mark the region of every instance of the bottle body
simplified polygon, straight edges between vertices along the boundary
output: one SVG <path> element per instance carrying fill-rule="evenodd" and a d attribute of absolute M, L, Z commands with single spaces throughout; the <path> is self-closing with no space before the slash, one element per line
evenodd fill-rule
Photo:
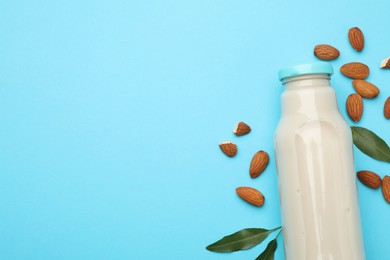
<path fill-rule="evenodd" d="M 337 107 L 336 95 L 329 83 L 329 76 L 322 74 L 318 75 L 305 75 L 292 78 L 285 82 L 286 89 L 282 96 L 282 116 L 275 134 L 275 149 L 282 213 L 283 231 L 286 259 L 291 260 L 322 260 L 365 259 L 358 203 L 356 176 L 353 164 L 353 147 L 351 129 L 341 115 Z"/>

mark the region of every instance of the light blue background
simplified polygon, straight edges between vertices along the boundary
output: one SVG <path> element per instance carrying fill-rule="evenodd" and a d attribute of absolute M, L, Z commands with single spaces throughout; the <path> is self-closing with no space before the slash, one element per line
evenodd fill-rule
<path fill-rule="evenodd" d="M 281 224 L 275 164 L 273 153 L 273 134 L 280 116 L 280 96 L 283 89 L 277 78 L 278 69 L 287 65 L 315 61 L 312 48 L 319 43 L 333 44 L 342 52 L 340 58 L 333 63 L 336 70 L 332 83 L 337 92 L 341 112 L 345 115 L 345 99 L 353 90 L 350 80 L 341 76 L 337 69 L 345 62 L 362 61 L 371 67 L 370 81 L 381 87 L 381 94 L 375 100 L 365 100 L 364 118 L 356 125 L 368 127 L 390 143 L 390 122 L 383 118 L 383 103 L 390 94 L 390 71 L 379 70 L 379 62 L 389 54 L 390 1 L 325 1 L 197 0 L 188 1 L 178 0 L 30 1 L 0 0 L 0 259 L 253 259 L 265 248 L 266 243 L 248 251 L 229 254 L 217 254 L 206 251 L 204 247 L 225 235 L 246 227 L 275 227 Z M 369 260 L 389 260 L 390 207 L 383 199 L 380 190 L 371 190 L 359 184 L 359 195 L 366 254 Z M 261 148 L 271 154 L 271 162 L 265 173 L 255 180 L 249 178 L 248 167 L 252 154 Z M 235 194 L 235 188 L 244 185 L 253 186 L 262 191 L 266 198 L 265 206 L 257 209 L 241 201 Z M 356 168 L 374 170 L 382 176 L 389 173 L 389 164 L 375 161 L 356 150 Z M 356 53 L 348 43 L 347 30 L 358 25 L 367 37 L 363 53 Z M 218 143 L 229 139 L 239 145 L 238 156 L 230 160 L 219 151 Z M 233 126 L 242 119 L 254 129 L 251 134 L 238 138 L 232 135 Z M 280 238 L 276 259 L 284 259 Z"/>

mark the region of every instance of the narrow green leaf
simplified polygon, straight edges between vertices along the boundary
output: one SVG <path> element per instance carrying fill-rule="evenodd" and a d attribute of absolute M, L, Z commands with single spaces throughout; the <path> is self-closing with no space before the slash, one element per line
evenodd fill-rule
<path fill-rule="evenodd" d="M 206 247 L 207 250 L 215 252 L 231 252 L 248 249 L 253 247 L 265 240 L 269 234 L 276 230 L 282 227 L 278 227 L 270 230 L 259 228 L 250 228 L 241 230 L 230 235 L 224 237 L 220 240 Z"/>
<path fill-rule="evenodd" d="M 256 259 L 257 260 L 274 260 L 274 255 L 277 248 L 277 236 L 275 239 L 271 240 L 268 244 L 266 248 Z"/>
<path fill-rule="evenodd" d="M 351 127 L 352 131 L 353 141 L 357 148 L 367 155 L 377 160 L 381 161 L 390 162 L 390 149 L 386 142 L 374 133 L 366 128 L 353 126 Z"/>

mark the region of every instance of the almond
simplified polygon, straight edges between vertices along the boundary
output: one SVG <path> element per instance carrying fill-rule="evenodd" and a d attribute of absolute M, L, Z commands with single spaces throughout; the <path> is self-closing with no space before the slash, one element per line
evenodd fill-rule
<path fill-rule="evenodd" d="M 390 97 L 388 97 L 385 102 L 384 107 L 384 115 L 386 119 L 390 119 Z"/>
<path fill-rule="evenodd" d="M 382 61 L 380 64 L 380 68 L 386 69 L 390 69 L 390 57 L 388 57 L 383 60 Z"/>
<path fill-rule="evenodd" d="M 380 91 L 375 85 L 371 83 L 364 80 L 356 79 L 357 80 L 353 80 L 352 83 L 354 87 L 358 94 L 365 98 L 374 98 L 379 95 Z"/>
<path fill-rule="evenodd" d="M 250 126 L 243 122 L 239 122 L 236 126 L 234 130 L 233 129 L 233 133 L 237 136 L 240 136 L 248 134 L 251 130 Z"/>
<path fill-rule="evenodd" d="M 236 155 L 237 153 L 237 145 L 232 143 L 233 142 L 223 142 L 219 144 L 219 146 L 222 152 L 229 157 L 232 157 Z"/>
<path fill-rule="evenodd" d="M 258 151 L 253 157 L 251 161 L 250 168 L 249 170 L 251 178 L 255 178 L 259 176 L 265 169 L 267 166 L 269 162 L 269 156 L 267 152 L 263 151 Z"/>
<path fill-rule="evenodd" d="M 350 63 L 344 64 L 340 69 L 341 73 L 350 78 L 357 79 L 364 79 L 368 77 L 369 73 L 369 67 L 366 65 L 362 63 L 356 62 L 352 62 Z"/>
<path fill-rule="evenodd" d="M 381 185 L 381 179 L 379 175 L 371 171 L 363 170 L 361 172 L 360 170 L 357 174 L 358 179 L 365 185 L 370 188 L 374 189 L 378 189 Z"/>
<path fill-rule="evenodd" d="M 245 201 L 255 206 L 257 206 L 259 207 L 263 205 L 265 200 L 265 199 L 262 193 L 259 191 L 253 188 L 249 187 L 238 187 L 237 189 L 236 187 L 236 192 L 239 197 Z"/>
<path fill-rule="evenodd" d="M 336 48 L 330 45 L 325 44 L 321 44 L 314 47 L 314 55 L 318 58 L 322 60 L 333 60 L 339 57 L 340 53 Z"/>
<path fill-rule="evenodd" d="M 363 113 L 363 101 L 360 95 L 358 94 L 350 94 L 347 99 L 346 104 L 346 109 L 349 116 L 354 122 L 356 122 L 360 121 L 361 118 Z"/>
<path fill-rule="evenodd" d="M 356 51 L 361 52 L 364 47 L 364 36 L 361 30 L 357 27 L 354 27 L 349 30 L 348 35 L 349 41 L 351 45 Z"/>
<path fill-rule="evenodd" d="M 386 201 L 386 202 L 390 204 L 390 176 L 384 176 L 383 180 L 382 181 L 382 190 L 383 196 Z"/>

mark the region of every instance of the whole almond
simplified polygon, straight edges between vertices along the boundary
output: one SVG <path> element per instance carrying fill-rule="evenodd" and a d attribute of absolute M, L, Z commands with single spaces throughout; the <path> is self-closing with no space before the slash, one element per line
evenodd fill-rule
<path fill-rule="evenodd" d="M 385 102 L 384 107 L 384 115 L 386 119 L 390 119 L 390 97 L 388 97 Z"/>
<path fill-rule="evenodd" d="M 382 181 L 382 192 L 383 196 L 386 201 L 386 202 L 390 204 L 390 176 L 384 176 L 383 180 Z"/>
<path fill-rule="evenodd" d="M 236 126 L 234 130 L 233 129 L 233 133 L 237 136 L 240 136 L 248 134 L 251 130 L 250 126 L 243 122 L 239 122 Z"/>
<path fill-rule="evenodd" d="M 236 155 L 237 153 L 237 145 L 232 143 L 233 142 L 223 142 L 219 144 L 219 146 L 222 152 L 229 157 L 232 157 Z"/>
<path fill-rule="evenodd" d="M 354 122 L 356 122 L 360 121 L 361 118 L 363 113 L 363 101 L 360 95 L 358 94 L 350 94 L 347 99 L 346 104 L 346 109 L 349 116 Z"/>
<path fill-rule="evenodd" d="M 352 62 L 350 63 L 344 64 L 340 69 L 341 73 L 350 78 L 357 79 L 364 79 L 368 77 L 369 73 L 369 67 L 366 65 L 362 63 L 356 62 Z"/>
<path fill-rule="evenodd" d="M 379 95 L 380 91 L 378 87 L 377 87 L 373 84 L 364 80 L 356 79 L 352 81 L 352 83 L 353 85 L 358 94 L 365 98 L 374 98 Z"/>
<path fill-rule="evenodd" d="M 361 52 L 364 47 L 364 36 L 361 30 L 357 27 L 354 27 L 349 30 L 348 35 L 349 41 L 352 46 L 356 51 Z"/>
<path fill-rule="evenodd" d="M 374 189 L 378 189 L 381 185 L 381 179 L 379 175 L 371 171 L 364 170 L 362 171 L 357 172 L 357 176 L 360 181 L 365 185 L 370 188 Z"/>
<path fill-rule="evenodd" d="M 261 207 L 264 203 L 265 199 L 262 193 L 259 191 L 253 188 L 249 187 L 238 187 L 237 189 L 236 187 L 236 192 L 239 197 L 245 201 L 255 206 Z"/>
<path fill-rule="evenodd" d="M 325 44 L 321 44 L 314 47 L 314 55 L 318 58 L 322 60 L 333 60 L 339 57 L 340 53 L 336 48 L 330 45 Z"/>
<path fill-rule="evenodd" d="M 267 166 L 269 162 L 269 156 L 267 152 L 263 151 L 258 151 L 253 157 L 251 161 L 250 167 L 249 171 L 251 178 L 255 178 L 259 176 L 265 169 Z"/>
<path fill-rule="evenodd" d="M 388 58 L 383 59 L 381 63 L 380 64 L 380 68 L 386 69 L 390 69 L 390 57 L 386 57 Z"/>

